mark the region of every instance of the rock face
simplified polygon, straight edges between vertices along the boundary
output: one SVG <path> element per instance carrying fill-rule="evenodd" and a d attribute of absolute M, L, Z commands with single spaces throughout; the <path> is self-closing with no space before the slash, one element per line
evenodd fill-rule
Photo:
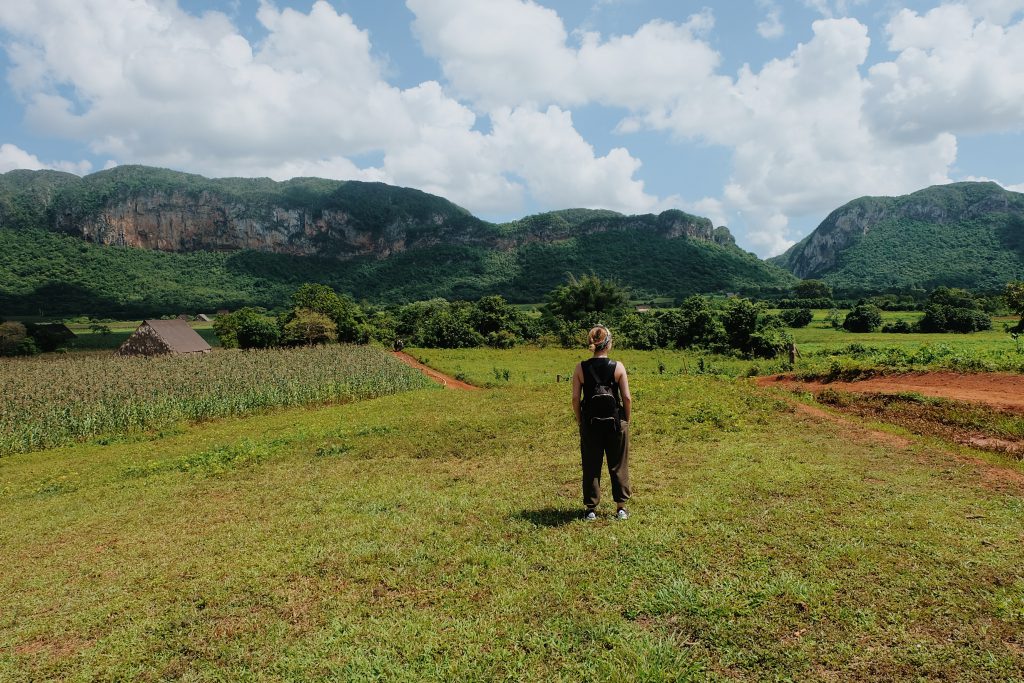
<path fill-rule="evenodd" d="M 409 250 L 441 244 L 469 245 L 509 250 L 535 242 L 556 242 L 596 233 L 640 228 L 664 239 L 686 238 L 735 248 L 733 237 L 725 227 L 715 228 L 709 220 L 673 210 L 657 215 L 625 216 L 608 211 L 571 210 L 542 214 L 501 226 L 484 222 L 446 200 L 416 190 L 369 183 L 298 179 L 279 184 L 267 179 L 210 179 L 158 169 L 129 165 L 79 178 L 65 174 L 20 171 L 0 176 L 0 220 L 14 228 L 20 223 L 71 234 L 99 244 L 174 252 L 250 250 L 304 256 L 318 256 L 343 259 L 368 256 L 382 258 Z M 19 203 L 35 206 L 31 215 L 21 211 Z"/>
<path fill-rule="evenodd" d="M 871 231 L 882 227 L 891 231 L 902 222 L 932 225 L 938 228 L 1001 215 L 1024 214 L 1024 196 L 1005 190 L 994 183 L 956 183 L 933 187 L 901 197 L 864 197 L 853 201 L 834 211 L 807 237 L 782 255 L 769 260 L 801 278 L 819 278 L 827 276 L 840 266 L 844 252 L 854 247 Z"/>
<path fill-rule="evenodd" d="M 344 211 L 327 209 L 315 216 L 311 210 L 273 206 L 254 216 L 251 207 L 207 193 L 195 198 L 179 193 L 155 192 L 104 206 L 99 212 L 80 221 L 71 215 L 58 216 L 55 226 L 60 231 L 77 234 L 86 240 L 102 244 L 176 252 L 252 250 L 306 256 L 324 255 L 327 246 L 331 256 L 342 257 L 373 255 L 384 257 L 406 248 L 411 220 L 398 220 L 375 232 L 361 231 Z M 431 222 L 440 227 L 444 225 L 444 217 L 438 216 Z"/>

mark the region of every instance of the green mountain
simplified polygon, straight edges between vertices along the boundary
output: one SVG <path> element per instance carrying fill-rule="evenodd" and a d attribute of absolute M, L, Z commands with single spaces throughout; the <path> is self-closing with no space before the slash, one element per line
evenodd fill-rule
<path fill-rule="evenodd" d="M 978 290 L 998 290 L 1009 280 L 1024 278 L 1024 194 L 1007 191 L 992 182 L 964 182 L 930 187 L 902 197 L 862 197 L 832 212 L 811 234 L 782 255 L 769 260 L 802 278 L 822 278 L 838 291 L 850 294 L 932 288 L 943 285 Z"/>
<path fill-rule="evenodd" d="M 265 179 L 216 179 L 139 166 L 126 166 L 86 176 L 47 171 L 14 171 L 0 176 L 0 312 L 14 314 L 95 313 L 133 315 L 205 311 L 243 305 L 282 306 L 298 284 L 318 281 L 372 302 L 401 302 L 433 297 L 474 298 L 495 292 L 519 303 L 537 301 L 570 274 L 593 273 L 618 279 L 640 296 L 684 296 L 698 292 L 733 291 L 755 293 L 783 290 L 794 282 L 792 276 L 737 248 L 727 228 L 714 228 L 709 220 L 677 211 L 637 216 L 583 209 L 550 212 L 499 225 L 483 221 L 445 199 L 415 190 L 376 183 L 300 178 L 281 183 Z"/>

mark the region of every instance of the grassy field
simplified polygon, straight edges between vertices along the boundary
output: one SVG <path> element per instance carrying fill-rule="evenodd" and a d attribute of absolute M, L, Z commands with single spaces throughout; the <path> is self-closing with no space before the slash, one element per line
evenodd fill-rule
<path fill-rule="evenodd" d="M 155 440 L 85 445 L 0 459 L 0 680 L 737 680 L 1024 680 L 1024 503 L 1020 464 L 966 460 L 964 452 L 930 440 L 893 441 L 855 425 L 817 421 L 745 381 L 658 371 L 665 354 L 621 354 L 631 369 L 637 406 L 633 422 L 633 517 L 625 523 L 612 522 L 607 500 L 598 523 L 579 522 L 579 458 L 566 388 L 548 376 L 554 368 L 569 372 L 580 354 L 542 350 L 452 352 L 427 350 L 431 365 L 493 380 L 498 366 L 501 386 L 485 392 L 412 391 L 340 406 L 293 409 L 190 426 Z"/>
<path fill-rule="evenodd" d="M 220 350 L 213 353 L 155 357 L 117 357 L 108 352 L 79 352 L 27 358 L 0 359 L 0 376 L 4 377 L 5 390 L 0 396 L 0 455 L 62 445 L 93 437 L 109 438 L 177 428 L 180 422 L 193 422 L 227 416 L 253 413 L 270 408 L 349 401 L 431 386 L 429 381 L 381 351 L 367 346 L 333 346 L 327 347 L 246 351 Z"/>

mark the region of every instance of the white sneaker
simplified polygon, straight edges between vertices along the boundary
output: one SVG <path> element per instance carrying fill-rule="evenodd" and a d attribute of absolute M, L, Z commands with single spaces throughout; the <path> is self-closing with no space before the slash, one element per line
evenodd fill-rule
<path fill-rule="evenodd" d="M 592 510 L 587 510 L 584 516 L 584 521 L 594 521 L 597 519 L 596 512 Z"/>
<path fill-rule="evenodd" d="M 626 520 L 629 518 L 629 514 L 625 508 L 619 508 L 616 514 L 617 520 Z"/>

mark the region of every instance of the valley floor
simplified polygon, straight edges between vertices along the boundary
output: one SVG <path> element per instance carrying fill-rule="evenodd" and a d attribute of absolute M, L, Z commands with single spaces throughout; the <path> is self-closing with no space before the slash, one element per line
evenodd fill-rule
<path fill-rule="evenodd" d="M 0 680 L 317 680 L 765 680 L 1023 680 L 1024 666 L 1024 487 L 1016 478 L 991 478 L 993 468 L 1020 473 L 1020 463 L 959 449 L 933 439 L 904 434 L 890 440 L 847 420 L 826 421 L 747 381 L 657 372 L 654 354 L 629 360 L 636 403 L 632 459 L 635 496 L 627 523 L 612 522 L 608 499 L 597 524 L 579 521 L 579 458 L 566 385 L 554 379 L 573 368 L 569 352 L 431 352 L 429 365 L 472 382 L 487 377 L 502 385 L 482 392 L 419 390 L 339 406 L 288 410 L 185 427 L 169 435 L 0 458 Z"/>

